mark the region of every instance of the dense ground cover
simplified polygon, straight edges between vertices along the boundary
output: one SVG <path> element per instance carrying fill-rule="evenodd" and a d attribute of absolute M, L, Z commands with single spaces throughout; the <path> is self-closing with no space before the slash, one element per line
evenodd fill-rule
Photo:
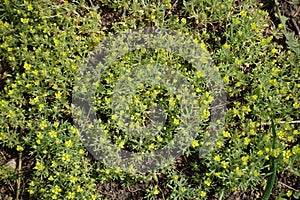
<path fill-rule="evenodd" d="M 45 0 L 37 1 L 1 0 L 0 7 L 0 156 L 0 199 L 260 199 L 266 189 L 270 187 L 268 180 L 276 162 L 276 179 L 270 199 L 299 199 L 299 165 L 300 161 L 299 132 L 300 101 L 299 52 L 299 1 L 258 2 L 253 0 L 241 1 L 227 0 L 201 1 L 197 0 L 185 1 L 174 0 L 142 1 L 113 0 L 83 1 Z M 169 93 L 168 89 L 158 84 L 147 84 L 137 85 L 138 89 L 129 100 L 128 114 L 133 122 L 132 127 L 136 129 L 147 125 L 149 118 L 148 112 L 153 105 L 160 105 L 166 110 L 167 116 L 164 127 L 160 127 L 157 134 L 138 137 L 125 131 L 124 121 L 120 120 L 122 109 L 126 110 L 126 106 L 114 113 L 113 94 L 118 82 L 131 71 L 136 71 L 138 67 L 158 63 L 182 74 L 191 85 L 196 98 L 195 104 L 200 110 L 199 121 L 200 127 L 195 138 L 189 141 L 187 150 L 175 162 L 144 174 L 109 165 L 95 159 L 87 150 L 81 137 L 81 131 L 75 126 L 73 101 L 74 92 L 78 89 L 73 82 L 85 83 L 77 78 L 89 54 L 103 41 L 127 30 L 147 27 L 157 27 L 177 31 L 179 35 L 190 38 L 190 43 L 182 44 L 188 47 L 194 45 L 210 53 L 214 63 L 214 70 L 220 74 L 226 95 L 225 123 L 213 145 L 204 157 L 199 157 L 207 131 L 212 125 L 214 94 L 207 85 L 205 73 L 197 70 L 181 56 L 162 48 L 137 48 L 113 60 L 98 82 L 93 85 L 97 88 L 95 103 L 100 126 L 106 136 L 99 138 L 99 142 L 111 141 L 117 148 L 133 152 L 152 152 L 168 144 L 177 134 L 186 113 L 180 111 L 181 97 Z M 271 131 L 273 119 L 275 131 Z M 293 15 L 287 15 L 288 11 L 293 11 Z M 80 92 L 84 90 L 79 83 Z"/>

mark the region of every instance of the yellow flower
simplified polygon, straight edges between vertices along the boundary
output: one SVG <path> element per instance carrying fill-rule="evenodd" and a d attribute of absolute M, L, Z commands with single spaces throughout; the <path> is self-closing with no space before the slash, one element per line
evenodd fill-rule
<path fill-rule="evenodd" d="M 79 193 L 83 191 L 83 190 L 79 184 L 77 187 L 77 192 L 79 192 Z"/>
<path fill-rule="evenodd" d="M 74 199 L 75 197 L 75 193 L 73 192 L 68 192 L 67 199 Z"/>
<path fill-rule="evenodd" d="M 229 163 L 229 162 L 222 161 L 221 163 L 222 167 L 226 169 L 228 167 Z"/>
<path fill-rule="evenodd" d="M 28 71 L 31 69 L 31 65 L 26 62 L 24 64 L 24 68 L 27 72 Z"/>
<path fill-rule="evenodd" d="M 223 142 L 221 141 L 217 141 L 217 146 L 220 147 L 224 146 Z"/>
<path fill-rule="evenodd" d="M 206 196 L 206 192 L 205 191 L 201 191 L 200 194 L 201 197 L 205 197 Z"/>
<path fill-rule="evenodd" d="M 163 140 L 163 138 L 159 136 L 157 136 L 157 138 L 158 142 L 162 142 Z"/>
<path fill-rule="evenodd" d="M 229 76 L 227 75 L 226 74 L 223 78 L 224 83 L 227 84 L 228 84 L 230 80 L 229 81 Z"/>
<path fill-rule="evenodd" d="M 178 175 L 174 175 L 173 178 L 175 181 L 178 181 L 179 177 Z"/>
<path fill-rule="evenodd" d="M 59 92 L 55 93 L 55 97 L 58 99 L 60 99 L 62 95 L 62 92 L 61 91 L 57 91 Z"/>
<path fill-rule="evenodd" d="M 27 9 L 28 11 L 32 11 L 33 9 L 32 5 L 28 5 Z"/>
<path fill-rule="evenodd" d="M 290 150 L 287 150 L 283 151 L 283 158 L 284 162 L 288 163 L 289 161 L 290 156 L 292 156 L 292 151 Z"/>
<path fill-rule="evenodd" d="M 246 167 L 249 157 L 250 156 L 244 156 L 240 159 L 242 159 L 243 165 L 245 165 Z"/>
<path fill-rule="evenodd" d="M 229 49 L 230 48 L 230 44 L 229 46 L 226 42 L 223 46 L 225 49 Z"/>
<path fill-rule="evenodd" d="M 44 104 L 40 104 L 39 107 L 39 111 L 43 110 L 45 106 Z"/>
<path fill-rule="evenodd" d="M 114 113 L 111 117 L 112 121 L 113 120 L 117 119 L 117 115 L 115 114 Z"/>
<path fill-rule="evenodd" d="M 236 58 L 235 60 L 235 64 L 240 65 L 243 63 L 243 59 L 240 59 Z"/>
<path fill-rule="evenodd" d="M 52 161 L 52 163 L 51 167 L 55 167 L 56 166 L 56 162 L 54 161 Z"/>
<path fill-rule="evenodd" d="M 251 139 L 247 137 L 245 138 L 244 139 L 244 145 L 248 145 L 251 141 Z"/>
<path fill-rule="evenodd" d="M 175 125 L 179 125 L 180 121 L 178 120 L 180 119 L 174 118 L 174 123 Z"/>
<path fill-rule="evenodd" d="M 227 131 L 223 131 L 223 136 L 226 137 L 231 137 L 230 133 Z"/>
<path fill-rule="evenodd" d="M 28 184 L 33 187 L 35 186 L 35 185 L 34 181 L 32 181 Z"/>
<path fill-rule="evenodd" d="M 72 146 L 72 142 L 73 141 L 69 140 L 65 142 L 66 147 L 71 147 Z"/>
<path fill-rule="evenodd" d="M 149 145 L 149 149 L 154 149 L 155 147 L 154 143 L 152 143 Z"/>
<path fill-rule="evenodd" d="M 203 73 L 201 71 L 197 71 L 196 74 L 197 78 L 199 78 L 203 77 Z"/>
<path fill-rule="evenodd" d="M 38 161 L 37 160 L 36 166 L 33 168 L 36 169 L 39 171 L 43 170 L 44 168 L 45 170 L 45 166 Z"/>
<path fill-rule="evenodd" d="M 216 172 L 215 175 L 216 177 L 220 178 L 221 176 L 221 172 Z"/>
<path fill-rule="evenodd" d="M 172 97 L 169 101 L 169 105 L 171 106 L 175 106 L 176 104 L 176 100 L 173 98 Z"/>
<path fill-rule="evenodd" d="M 52 175 L 48 178 L 48 180 L 53 181 L 54 179 Z"/>
<path fill-rule="evenodd" d="M 194 148 L 199 146 L 199 144 L 197 140 L 193 140 L 192 143 L 192 147 Z"/>
<path fill-rule="evenodd" d="M 46 128 L 47 127 L 47 123 L 44 121 L 42 121 L 40 125 L 40 127 L 42 130 Z"/>
<path fill-rule="evenodd" d="M 181 21 L 181 22 L 185 24 L 186 22 L 186 18 L 182 18 Z"/>
<path fill-rule="evenodd" d="M 55 131 L 50 131 L 49 134 L 51 138 L 56 138 L 57 136 L 57 132 Z"/>
<path fill-rule="evenodd" d="M 238 176 L 241 176 L 245 173 L 241 171 L 239 167 L 236 167 L 235 171 Z"/>
<path fill-rule="evenodd" d="M 196 92 L 199 93 L 202 91 L 200 88 L 196 88 Z"/>
<path fill-rule="evenodd" d="M 81 155 L 85 153 L 86 152 L 82 149 L 80 149 L 79 151 L 79 155 L 80 153 Z"/>
<path fill-rule="evenodd" d="M 243 105 L 242 110 L 246 112 L 251 112 L 251 108 L 248 106 L 244 106 Z"/>
<path fill-rule="evenodd" d="M 219 155 L 216 155 L 214 158 L 215 161 L 220 162 L 221 159 Z"/>
<path fill-rule="evenodd" d="M 254 31 L 257 27 L 257 24 L 254 22 L 252 24 L 251 22 L 251 27 Z"/>
<path fill-rule="evenodd" d="M 279 139 L 283 139 L 285 136 L 285 132 L 281 130 L 281 131 L 278 132 L 278 137 Z"/>
<path fill-rule="evenodd" d="M 125 142 L 123 141 L 121 141 L 118 146 L 121 148 L 124 148 Z"/>
<path fill-rule="evenodd" d="M 105 99 L 105 103 L 106 105 L 110 104 L 110 98 L 105 97 L 104 101 Z"/>
<path fill-rule="evenodd" d="M 78 180 L 79 179 L 73 176 L 70 176 L 70 182 L 72 183 L 76 183 Z"/>
<path fill-rule="evenodd" d="M 291 196 L 293 192 L 290 190 L 285 194 L 289 197 L 291 197 Z"/>
<path fill-rule="evenodd" d="M 62 156 L 62 160 L 65 161 L 70 162 L 70 157 L 72 157 L 68 154 L 63 153 Z"/>
<path fill-rule="evenodd" d="M 28 24 L 29 20 L 28 18 L 21 18 L 21 22 L 25 24 Z"/>
<path fill-rule="evenodd" d="M 159 193 L 158 186 L 155 186 L 153 192 L 154 195 L 158 195 Z"/>
<path fill-rule="evenodd" d="M 55 185 L 55 187 L 51 190 L 52 192 L 53 193 L 57 195 L 58 194 L 63 190 L 57 185 Z"/>
<path fill-rule="evenodd" d="M 241 17 L 246 17 L 247 16 L 247 12 L 244 10 L 243 9 L 240 13 Z"/>
<path fill-rule="evenodd" d="M 17 149 L 16 147 L 17 151 L 23 151 L 25 149 L 21 146 L 17 145 Z"/>
<path fill-rule="evenodd" d="M 122 171 L 120 167 L 117 167 L 115 170 L 116 175 L 117 174 L 120 174 Z"/>
<path fill-rule="evenodd" d="M 210 115 L 210 111 L 206 109 L 204 109 L 201 116 L 202 116 L 203 119 L 208 119 Z"/>
<path fill-rule="evenodd" d="M 210 178 L 208 178 L 203 182 L 208 186 L 210 186 L 212 182 Z"/>

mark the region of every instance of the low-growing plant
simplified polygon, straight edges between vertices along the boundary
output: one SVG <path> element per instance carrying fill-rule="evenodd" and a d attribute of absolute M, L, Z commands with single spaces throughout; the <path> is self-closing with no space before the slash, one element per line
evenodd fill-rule
<path fill-rule="evenodd" d="M 52 1 L 48 0 L 36 1 L 3 0 L 0 4 L 0 72 L 5 71 L 0 78 L 2 89 L 0 95 L 0 149 L 13 149 L 23 155 L 20 159 L 33 158 L 35 163 L 30 167 L 31 176 L 22 183 L 24 190 L 22 194 L 30 199 L 104 199 L 110 197 L 98 190 L 100 186 L 112 181 L 118 182 L 122 187 L 127 188 L 134 184 L 143 184 L 146 188 L 140 194 L 147 199 L 226 199 L 232 191 L 267 190 L 266 197 L 270 195 L 275 176 L 267 184 L 267 179 L 270 175 L 270 169 L 274 174 L 275 158 L 277 175 L 287 172 L 299 177 L 300 150 L 299 143 L 300 90 L 299 75 L 299 55 L 276 42 L 284 37 L 281 30 L 272 25 L 268 14 L 257 1 L 251 0 L 240 3 L 233 1 L 185 1 L 181 3 L 177 1 L 124 1 L 120 0 L 95 2 L 98 7 L 90 6 L 93 2 L 77 1 Z M 180 34 L 189 38 L 191 43 L 210 53 L 215 65 L 214 69 L 220 74 L 226 93 L 226 110 L 224 127 L 204 157 L 198 156 L 205 146 L 203 141 L 209 129 L 215 93 L 211 92 L 205 76 L 184 58 L 163 48 L 137 48 L 116 58 L 113 52 L 106 59 L 112 59 L 107 69 L 94 84 L 97 89 L 94 101 L 100 127 L 107 137 L 93 141 L 97 146 L 106 139 L 120 149 L 141 154 L 155 152 L 170 143 L 177 135 L 180 124 L 187 113 L 181 111 L 180 95 L 175 95 L 170 92 L 166 85 L 146 83 L 138 85 L 130 98 L 113 95 L 136 76 L 129 76 L 155 64 L 171 69 L 181 74 L 192 87 L 191 97 L 196 97 L 195 105 L 200 112 L 196 137 L 186 143 L 189 148 L 170 165 L 162 166 L 145 174 L 136 174 L 117 166 L 109 166 L 92 157 L 91 149 L 86 144 L 82 133 L 75 124 L 74 111 L 81 111 L 71 103 L 76 90 L 85 90 L 74 83 L 86 64 L 90 52 L 96 49 L 101 42 L 117 34 L 130 29 L 152 27 L 176 30 Z M 14 185 L 24 174 L 4 165 L 0 169 L 0 181 L 8 185 Z M 155 134 L 143 135 L 139 128 L 148 126 L 155 116 L 166 119 Z M 107 15 L 103 15 L 105 7 L 122 13 L 110 26 L 103 28 L 101 22 Z M 282 190 L 279 196 L 286 198 L 297 197 L 297 191 Z M 111 51 L 127 47 L 117 41 L 114 47 L 107 48 Z M 131 119 L 131 123 L 127 125 L 121 113 L 126 114 Z M 153 109 L 166 111 L 162 114 L 152 113 Z M 277 143 L 274 147 L 274 132 L 277 132 Z M 137 132 L 126 132 L 129 126 Z M 84 83 L 90 80 L 79 80 L 79 85 Z M 141 83 L 149 78 L 144 75 Z M 83 124 L 87 119 L 80 119 Z"/>

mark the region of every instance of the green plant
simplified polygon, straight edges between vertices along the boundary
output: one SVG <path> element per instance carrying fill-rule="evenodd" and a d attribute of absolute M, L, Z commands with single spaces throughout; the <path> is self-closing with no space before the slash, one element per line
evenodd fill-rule
<path fill-rule="evenodd" d="M 226 199 L 232 191 L 255 190 L 266 183 L 266 178 L 270 178 L 263 199 L 269 196 L 274 181 L 275 171 L 279 174 L 287 171 L 299 176 L 300 149 L 299 144 L 300 89 L 299 78 L 299 57 L 297 53 L 297 42 L 292 43 L 293 33 L 284 33 L 292 50 L 286 49 L 275 41 L 283 38 L 282 30 L 273 26 L 267 12 L 262 10 L 258 2 L 253 0 L 245 1 L 238 5 L 231 1 L 186 1 L 181 5 L 176 1 L 99 1 L 104 4 L 99 7 L 88 6 L 93 2 L 77 1 L 5 1 L 0 2 L 0 72 L 4 71 L 0 78 L 2 89 L 0 95 L 0 148 L 8 152 L 12 149 L 25 155 L 22 159 L 32 158 L 35 162 L 29 170 L 32 177 L 23 183 L 25 190 L 21 193 L 35 199 L 104 199 L 110 197 L 101 191 L 109 182 L 118 182 L 122 188 L 127 189 L 136 184 L 144 186 L 139 195 L 147 199 Z M 209 52 L 224 83 L 227 99 L 226 121 L 222 130 L 205 156 L 199 158 L 199 153 L 203 148 L 203 140 L 208 129 L 214 94 L 209 93 L 207 81 L 201 72 L 197 72 L 191 63 L 160 45 L 160 48 L 137 48 L 133 51 L 126 52 L 126 45 L 116 42 L 109 50 L 118 50 L 125 53 L 115 59 L 114 55 L 108 55 L 107 59 L 111 59 L 108 68 L 94 84 L 97 89 L 95 101 L 100 127 L 107 136 L 96 141 L 107 140 L 122 149 L 134 152 L 149 153 L 162 148 L 174 138 L 186 113 L 180 111 L 180 95 L 171 94 L 165 85 L 147 83 L 138 85 L 131 98 L 121 104 L 111 104 L 116 98 L 113 93 L 132 78 L 129 73 L 156 63 L 180 73 L 190 84 L 200 112 L 199 128 L 196 137 L 186 143 L 190 147 L 174 163 L 145 174 L 134 174 L 115 166 L 108 166 L 91 158 L 82 139 L 81 134 L 74 124 L 72 112 L 75 108 L 71 101 L 75 88 L 74 82 L 88 58 L 89 53 L 97 48 L 99 43 L 112 36 L 129 29 L 150 27 L 149 26 L 171 29 L 191 38 L 190 42 Z M 132 126 L 137 130 L 150 122 L 151 108 L 160 106 L 167 114 L 166 122 L 156 134 L 143 136 L 126 131 L 126 120 L 122 121 L 121 115 L 126 113 L 131 118 Z M 22 180 L 23 174 L 4 166 L 0 166 L 0 181 L 8 185 L 14 185 L 18 179 Z M 107 8 L 121 12 L 107 25 L 103 25 L 109 18 Z M 282 189 L 281 198 L 297 197 L 297 191 L 287 193 Z M 286 20 L 281 17 L 283 27 Z M 140 81 L 147 80 L 145 74 Z M 189 51 L 188 45 L 183 51 Z M 272 121 L 271 130 L 268 121 Z M 269 115 L 274 112 L 274 119 Z"/>

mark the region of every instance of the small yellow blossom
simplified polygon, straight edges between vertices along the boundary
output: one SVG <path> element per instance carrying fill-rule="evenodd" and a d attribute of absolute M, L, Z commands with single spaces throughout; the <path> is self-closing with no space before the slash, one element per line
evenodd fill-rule
<path fill-rule="evenodd" d="M 251 141 L 251 139 L 247 137 L 245 138 L 244 139 L 244 145 L 248 145 Z"/>
<path fill-rule="evenodd" d="M 212 182 L 210 178 L 208 178 L 203 182 L 208 186 L 210 186 Z"/>
<path fill-rule="evenodd" d="M 227 131 L 223 131 L 223 136 L 226 137 L 231 137 L 231 134 Z"/>
<path fill-rule="evenodd" d="M 159 193 L 158 186 L 155 186 L 153 192 L 154 195 L 158 195 Z"/>
<path fill-rule="evenodd" d="M 220 162 L 221 159 L 219 155 L 216 155 L 214 158 L 214 159 L 216 162 Z"/>
<path fill-rule="evenodd" d="M 75 197 L 75 193 L 73 192 L 68 192 L 67 199 L 74 199 Z"/>
<path fill-rule="evenodd" d="M 250 156 L 244 156 L 240 159 L 242 159 L 243 165 L 245 165 L 246 167 L 249 157 Z"/>
<path fill-rule="evenodd" d="M 21 22 L 25 24 L 28 24 L 29 20 L 28 18 L 21 18 Z"/>
<path fill-rule="evenodd" d="M 37 160 L 36 166 L 33 168 L 36 169 L 39 171 L 43 170 L 44 168 L 45 170 L 45 166 L 38 161 Z"/>
<path fill-rule="evenodd" d="M 125 142 L 123 141 L 121 141 L 118 146 L 121 148 L 124 148 Z"/>
<path fill-rule="evenodd" d="M 228 167 L 229 163 L 229 162 L 222 161 L 221 163 L 222 167 L 226 169 Z"/>
<path fill-rule="evenodd" d="M 78 180 L 78 178 L 73 176 L 70 176 L 70 182 L 72 183 L 76 183 Z"/>
<path fill-rule="evenodd" d="M 201 197 L 206 197 L 206 192 L 205 191 L 201 191 L 200 194 Z"/>
<path fill-rule="evenodd" d="M 71 161 L 71 157 L 70 154 L 63 153 L 62 156 L 62 160 L 65 161 L 70 162 Z"/>
<path fill-rule="evenodd" d="M 176 118 L 174 118 L 174 123 L 175 125 L 179 125 L 180 124 L 180 120 Z"/>
<path fill-rule="evenodd" d="M 239 167 L 236 167 L 235 171 L 238 176 L 242 176 L 244 173 L 245 172 L 241 171 Z"/>
<path fill-rule="evenodd" d="M 208 119 L 210 115 L 210 111 L 208 109 L 204 109 L 201 116 L 203 119 Z"/>
<path fill-rule="evenodd" d="M 35 182 L 33 181 L 32 181 L 28 184 L 33 187 L 35 186 Z"/>
<path fill-rule="evenodd" d="M 241 17 L 246 17 L 247 16 L 247 12 L 244 10 L 243 9 L 240 13 Z"/>
<path fill-rule="evenodd" d="M 286 192 L 287 197 L 291 197 L 291 196 L 293 192 L 290 190 L 288 190 L 287 194 Z"/>
<path fill-rule="evenodd" d="M 59 92 L 55 93 L 55 97 L 58 99 L 60 99 L 62 95 L 62 92 L 61 91 L 57 91 Z"/>
<path fill-rule="evenodd" d="M 194 148 L 199 146 L 199 142 L 197 140 L 193 140 L 192 143 L 192 147 Z"/>
<path fill-rule="evenodd" d="M 66 147 L 71 147 L 72 146 L 72 142 L 73 141 L 69 140 L 65 142 Z"/>
<path fill-rule="evenodd" d="M 152 143 L 149 145 L 149 149 L 154 149 L 155 147 L 154 143 Z"/>
<path fill-rule="evenodd" d="M 17 145 L 17 149 L 16 147 L 17 151 L 23 151 L 25 149 L 22 147 L 23 146 Z"/>
<path fill-rule="evenodd" d="M 52 131 L 49 132 L 50 137 L 52 138 L 56 138 L 57 136 L 57 132 L 52 130 Z"/>
<path fill-rule="evenodd" d="M 48 178 L 48 180 L 53 181 L 54 179 L 52 175 Z"/>

